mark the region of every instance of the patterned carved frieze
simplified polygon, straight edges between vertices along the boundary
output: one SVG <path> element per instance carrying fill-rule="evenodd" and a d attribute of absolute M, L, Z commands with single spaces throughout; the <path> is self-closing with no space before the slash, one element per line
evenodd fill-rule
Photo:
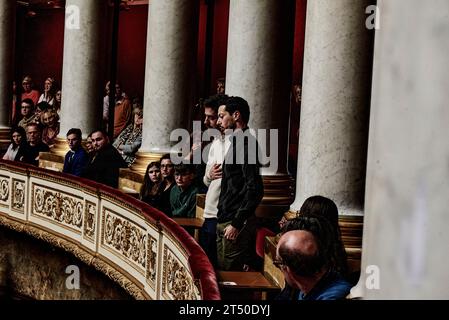
<path fill-rule="evenodd" d="M 105 244 L 121 255 L 137 264 L 144 269 L 146 264 L 146 246 L 147 238 L 145 230 L 123 217 L 109 210 L 103 209 L 104 224 L 102 229 L 103 231 L 103 236 L 102 243 Z"/>
<path fill-rule="evenodd" d="M 156 280 L 157 266 L 157 240 L 153 237 L 149 235 L 148 234 L 147 255 L 147 270 L 146 277 L 150 284 L 153 289 L 155 289 Z"/>
<path fill-rule="evenodd" d="M 4 176 L 0 176 L 0 206 L 4 207 L 8 207 L 9 201 L 10 181 L 9 177 Z"/>
<path fill-rule="evenodd" d="M 194 282 L 192 277 L 188 270 L 183 265 L 173 252 L 166 246 L 164 246 L 163 263 L 162 295 L 171 300 L 193 300 L 200 299 L 200 293 Z"/>
<path fill-rule="evenodd" d="M 16 179 L 13 179 L 12 182 L 13 187 L 12 192 L 12 210 L 16 211 L 17 212 L 24 213 L 25 199 L 25 181 Z"/>
<path fill-rule="evenodd" d="M 82 226 L 84 209 L 84 204 L 83 199 L 74 195 L 47 187 L 35 184 L 32 184 L 32 213 L 36 215 L 45 217 L 54 222 L 65 225 L 80 231 Z"/>
<path fill-rule="evenodd" d="M 93 243 L 94 239 L 96 226 L 96 216 L 97 208 L 96 204 L 93 203 L 89 201 L 86 201 L 84 217 L 84 237 L 92 241 Z"/>

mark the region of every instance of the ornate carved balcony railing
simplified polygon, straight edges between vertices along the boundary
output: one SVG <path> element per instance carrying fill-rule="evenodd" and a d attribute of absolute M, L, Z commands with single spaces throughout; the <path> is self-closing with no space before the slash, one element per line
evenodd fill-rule
<path fill-rule="evenodd" d="M 104 273 L 124 288 L 136 299 L 154 299 L 161 300 L 184 299 L 221 299 L 214 270 L 203 251 L 189 234 L 172 220 L 157 210 L 141 202 L 114 189 L 88 180 L 8 161 L 0 160 L 0 224 L 20 232 L 25 232 L 74 254 L 80 260 Z"/>

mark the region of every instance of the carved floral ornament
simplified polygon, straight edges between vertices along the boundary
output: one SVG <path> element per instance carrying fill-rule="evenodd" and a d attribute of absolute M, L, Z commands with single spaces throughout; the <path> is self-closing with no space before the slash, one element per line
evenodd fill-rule
<path fill-rule="evenodd" d="M 19 211 L 23 211 L 24 210 L 25 196 L 25 182 L 20 180 L 17 180 L 13 179 L 13 193 L 12 191 L 13 199 L 12 208 Z"/>
<path fill-rule="evenodd" d="M 127 220 L 120 218 L 108 211 L 105 211 L 106 216 L 104 229 L 105 229 L 104 240 L 106 244 L 112 247 L 127 258 L 135 262 L 144 268 L 145 268 L 146 254 L 146 239 L 147 237 L 143 229 L 138 228 L 133 224 Z"/>
<path fill-rule="evenodd" d="M 163 287 L 163 291 L 169 294 L 173 299 L 178 300 L 195 300 L 200 298 L 200 293 L 193 280 L 191 276 L 186 269 L 180 262 L 174 254 L 165 246 L 164 251 L 164 264 Z"/>
<path fill-rule="evenodd" d="M 66 194 L 39 186 L 33 184 L 33 209 L 34 213 L 48 217 L 55 221 L 76 227 L 80 229 L 82 225 L 84 204 L 82 200 Z"/>
<path fill-rule="evenodd" d="M 6 179 L 2 177 L 0 179 L 0 201 L 4 202 L 8 201 L 9 195 L 9 180 L 8 178 Z"/>

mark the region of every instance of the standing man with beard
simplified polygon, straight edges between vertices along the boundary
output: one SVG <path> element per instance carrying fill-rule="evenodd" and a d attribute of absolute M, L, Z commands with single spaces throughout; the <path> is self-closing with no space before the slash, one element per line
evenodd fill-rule
<path fill-rule="evenodd" d="M 230 146 L 222 166 L 222 173 L 221 190 L 218 203 L 217 246 L 218 269 L 236 271 L 247 270 L 253 255 L 255 246 L 255 211 L 263 196 L 263 184 L 260 172 L 260 164 L 257 156 L 258 148 L 257 141 L 249 132 L 248 124 L 250 113 L 248 102 L 240 97 L 229 97 L 224 104 L 219 107 L 217 124 L 230 142 Z"/>

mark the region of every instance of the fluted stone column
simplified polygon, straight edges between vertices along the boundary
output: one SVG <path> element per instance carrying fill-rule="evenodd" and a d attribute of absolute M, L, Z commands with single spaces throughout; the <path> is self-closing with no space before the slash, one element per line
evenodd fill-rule
<path fill-rule="evenodd" d="M 188 110 L 193 107 L 193 98 L 197 44 L 199 4 L 198 0 L 152 0 L 149 7 L 148 22 L 144 102 L 143 142 L 132 169 L 141 172 L 145 170 L 148 162 L 158 158 L 164 153 L 170 152 L 171 147 L 174 143 L 170 141 L 170 134 L 175 128 L 187 128 Z"/>
<path fill-rule="evenodd" d="M 0 2 L 0 143 L 9 143 L 10 118 L 12 105 L 12 83 L 14 78 L 13 71 L 14 52 L 15 50 L 14 46 L 16 11 L 16 1 L 12 0 L 5 0 Z"/>
<path fill-rule="evenodd" d="M 104 52 L 105 37 L 104 18 L 107 11 L 107 0 L 66 0 L 66 20 L 64 35 L 63 69 L 62 78 L 62 103 L 61 107 L 60 132 L 56 146 L 52 152 L 64 154 L 66 149 L 65 134 L 71 128 L 80 128 L 84 137 L 101 124 L 103 87 L 101 74 L 105 59 Z M 79 14 L 79 28 L 76 28 L 77 11 Z"/>
<path fill-rule="evenodd" d="M 308 196 L 319 195 L 328 197 L 335 201 L 342 215 L 361 215 L 363 211 L 368 125 L 370 96 L 373 31 L 366 29 L 365 24 L 366 17 L 365 8 L 373 2 L 369 0 L 316 0 L 308 2 L 307 8 L 302 101 L 299 139 L 297 180 L 295 201 L 291 206 L 291 211 L 297 211 Z"/>
<path fill-rule="evenodd" d="M 449 217 L 448 212 L 449 178 L 449 151 L 448 134 L 449 112 L 448 106 L 449 96 L 449 41 L 449 2 L 445 0 L 436 0 L 429 2 L 414 0 L 378 1 L 380 13 L 380 29 L 376 32 L 373 86 L 368 157 L 362 266 L 362 276 L 358 287 L 365 289 L 365 297 L 369 299 L 449 299 L 449 274 L 446 269 L 449 262 Z M 376 275 L 379 280 L 376 287 Z"/>
<path fill-rule="evenodd" d="M 233 96 L 240 96 L 249 102 L 251 114 L 248 127 L 256 129 L 278 129 L 278 138 L 274 141 L 267 142 L 267 147 L 277 143 L 277 165 L 268 169 L 263 169 L 265 192 L 265 204 L 269 198 L 271 203 L 282 204 L 290 204 L 293 198 L 286 189 L 290 179 L 287 173 L 287 167 L 288 129 L 293 45 L 294 23 L 294 1 L 260 0 L 231 0 L 230 5 L 226 80 L 226 94 Z M 275 153 L 276 149 L 271 149 L 269 153 Z"/>

